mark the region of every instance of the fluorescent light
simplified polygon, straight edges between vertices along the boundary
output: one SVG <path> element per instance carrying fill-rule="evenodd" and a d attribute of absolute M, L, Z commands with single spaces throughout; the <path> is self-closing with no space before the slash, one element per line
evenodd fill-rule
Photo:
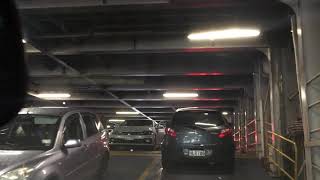
<path fill-rule="evenodd" d="M 260 35 L 261 34 L 260 30 L 256 29 L 247 29 L 235 28 L 231 28 L 233 29 L 229 29 L 213 31 L 198 33 L 193 33 L 188 36 L 188 39 L 193 40 L 213 40 L 230 39 L 234 39 L 245 38 L 256 37 Z"/>
<path fill-rule="evenodd" d="M 60 106 L 62 107 L 56 106 L 48 106 L 46 107 L 38 107 L 41 109 L 64 109 L 69 107 Z"/>
<path fill-rule="evenodd" d="M 30 95 L 43 99 L 57 99 L 66 98 L 70 98 L 71 96 L 70 94 L 66 93 L 43 93 L 37 94 L 29 93 Z"/>
<path fill-rule="evenodd" d="M 196 93 L 164 93 L 163 96 L 167 98 L 192 98 L 200 96 Z"/>
<path fill-rule="evenodd" d="M 116 114 L 123 115 L 136 115 L 141 113 L 133 111 L 129 112 L 122 111 L 120 112 L 116 112 Z"/>
<path fill-rule="evenodd" d="M 24 39 L 22 39 L 22 43 L 26 44 L 28 42 Z"/>
<path fill-rule="evenodd" d="M 300 37 L 302 34 L 302 29 L 300 28 L 297 29 L 297 33 Z"/>
<path fill-rule="evenodd" d="M 109 122 L 124 122 L 126 120 L 118 119 L 109 119 Z"/>
<path fill-rule="evenodd" d="M 226 112 L 222 112 L 222 115 L 228 115 L 230 113 Z"/>
<path fill-rule="evenodd" d="M 17 114 L 33 114 L 33 112 L 31 111 L 21 111 Z"/>
<path fill-rule="evenodd" d="M 24 151 L 2 151 L 1 150 L 0 155 L 5 155 L 3 156 L 10 155 L 20 155 L 24 153 Z"/>

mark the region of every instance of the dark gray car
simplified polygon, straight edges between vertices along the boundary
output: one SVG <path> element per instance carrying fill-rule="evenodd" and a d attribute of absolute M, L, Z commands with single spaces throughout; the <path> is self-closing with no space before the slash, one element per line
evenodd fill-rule
<path fill-rule="evenodd" d="M 18 115 L 15 119 L 5 126 L 0 129 L 0 180 L 25 180 L 29 179 L 36 180 L 83 180 L 103 177 L 107 169 L 109 157 L 108 134 L 95 114 L 85 111 L 62 109 L 51 109 L 34 108 L 30 109 L 25 109 L 23 113 Z"/>
<path fill-rule="evenodd" d="M 232 127 L 220 113 L 222 112 L 203 109 L 190 109 L 192 110 L 187 110 L 176 112 L 171 123 L 169 123 L 166 129 L 166 134 L 161 148 L 162 154 L 162 164 L 164 169 L 177 168 L 179 163 L 201 163 L 209 165 L 219 165 L 219 167 L 223 167 L 227 172 L 233 172 L 234 164 L 234 158 L 235 150 L 232 133 Z"/>

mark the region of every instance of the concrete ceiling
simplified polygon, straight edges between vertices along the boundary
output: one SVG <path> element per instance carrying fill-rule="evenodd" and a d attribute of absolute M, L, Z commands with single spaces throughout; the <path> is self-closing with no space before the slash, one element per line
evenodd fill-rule
<path fill-rule="evenodd" d="M 69 92 L 72 98 L 46 101 L 29 96 L 26 106 L 62 106 L 62 102 L 66 102 L 66 106 L 90 108 L 108 118 L 170 120 L 175 109 L 183 107 L 201 107 L 226 110 L 231 111 L 239 105 L 239 99 L 248 89 L 252 89 L 254 66 L 257 61 L 263 59 L 264 55 L 256 48 L 268 48 L 272 42 L 270 38 L 275 31 L 281 31 L 288 27 L 288 9 L 282 4 L 275 1 L 248 1 L 217 0 L 213 1 L 201 0 L 176 0 L 172 1 L 160 0 L 129 0 L 113 1 L 95 0 L 91 1 L 85 0 L 54 0 L 16 0 L 21 13 L 24 32 L 27 42 L 26 49 L 30 75 L 30 92 Z M 191 42 L 186 38 L 189 33 L 203 30 L 218 29 L 228 27 L 252 27 L 261 29 L 262 33 L 261 38 L 231 41 L 199 42 Z M 162 94 L 167 91 L 195 91 L 199 93 L 199 98 L 180 100 L 170 100 L 163 98 Z M 119 116 L 114 113 L 121 110 L 141 111 L 141 115 Z"/>

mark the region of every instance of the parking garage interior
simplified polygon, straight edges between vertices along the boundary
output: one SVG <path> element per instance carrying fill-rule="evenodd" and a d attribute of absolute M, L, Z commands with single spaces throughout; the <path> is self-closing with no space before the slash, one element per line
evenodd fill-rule
<path fill-rule="evenodd" d="M 234 174 L 225 174 L 221 172 L 204 171 L 196 166 L 182 167 L 176 172 L 163 171 L 160 163 L 161 155 L 160 151 L 147 151 L 132 147 L 122 150 L 112 150 L 107 179 L 136 179 L 140 180 L 149 179 L 267 179 L 319 179 L 319 114 L 319 62 L 316 54 L 319 37 L 317 33 L 320 26 L 317 20 L 319 3 L 302 0 L 295 4 L 290 1 L 262 0 L 257 1 L 213 0 L 86 0 L 77 1 L 73 0 L 56 1 L 44 0 L 16 0 L 22 23 L 26 57 L 29 73 L 29 87 L 25 107 L 41 107 L 80 108 L 89 109 L 98 114 L 106 127 L 110 120 L 153 120 L 165 126 L 172 119 L 175 112 L 180 108 L 210 109 L 225 112 L 225 116 L 233 125 L 233 137 L 236 149 L 236 165 Z M 193 40 L 189 34 L 213 30 L 240 29 L 259 29 L 259 36 L 239 39 Z M 166 98 L 163 94 L 170 93 L 196 93 L 197 96 L 189 98 Z M 70 96 L 55 98 L 43 98 L 38 95 L 42 93 L 66 93 Z M 120 114 L 116 112 L 134 112 Z M 306 35 L 302 38 L 304 31 Z"/>

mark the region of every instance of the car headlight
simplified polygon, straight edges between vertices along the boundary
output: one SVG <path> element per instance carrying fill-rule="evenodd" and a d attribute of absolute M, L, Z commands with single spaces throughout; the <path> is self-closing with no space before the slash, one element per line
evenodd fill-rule
<path fill-rule="evenodd" d="M 4 174 L 0 176 L 0 180 L 27 180 L 30 175 L 33 170 L 34 172 L 34 169 L 32 168 L 23 167 L 21 168 L 15 169 Z"/>

